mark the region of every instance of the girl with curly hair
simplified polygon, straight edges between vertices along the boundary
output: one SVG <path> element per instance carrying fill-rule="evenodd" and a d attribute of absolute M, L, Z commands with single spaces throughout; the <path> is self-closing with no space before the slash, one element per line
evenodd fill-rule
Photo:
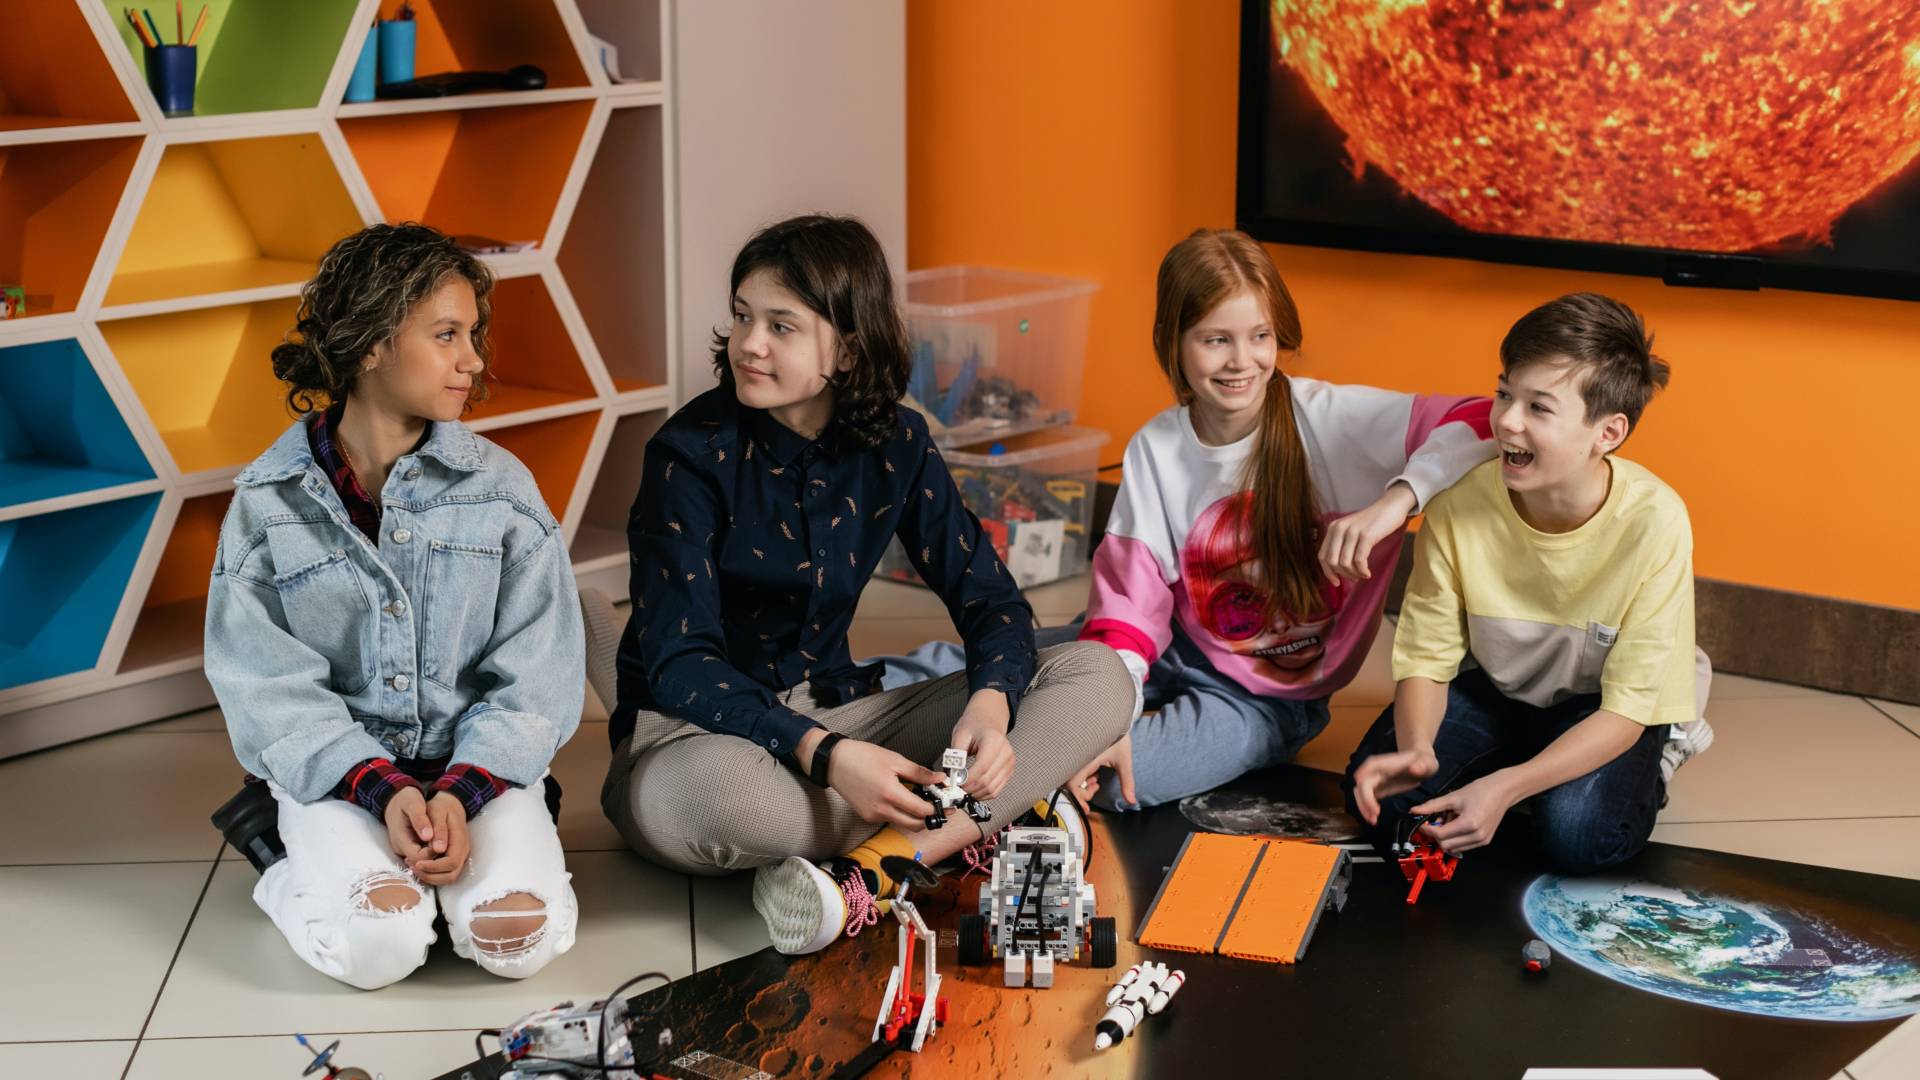
<path fill-rule="evenodd" d="M 1041 805 L 1077 768 L 1121 735 L 1130 716 L 1132 682 L 1112 650 L 1086 642 L 1036 652 L 1031 610 L 957 491 L 922 416 L 901 405 L 911 349 L 882 250 L 866 226 L 850 218 L 807 215 L 759 231 L 737 255 L 730 278 L 731 328 L 715 335 L 713 358 L 720 385 L 686 404 L 651 440 L 629 526 L 634 611 L 618 650 L 618 702 L 609 723 L 615 757 L 603 793 L 603 808 L 636 852 L 692 875 L 755 868 L 754 899 L 780 952 L 812 952 L 871 923 L 896 886 L 885 857 L 942 861 Z M 861 594 L 890 540 L 898 536 L 922 578 L 943 597 L 968 650 L 964 671 L 905 691 L 882 692 L 879 667 L 853 664 L 846 639 Z M 984 820 L 958 811 L 934 828 L 935 808 L 913 788 L 947 779 L 933 768 L 949 747 L 966 753 L 970 767 L 954 781 L 983 808 Z"/>
<path fill-rule="evenodd" d="M 567 545 L 525 466 L 459 422 L 470 402 L 485 396 L 492 276 L 483 264 L 428 226 L 381 224 L 338 241 L 303 290 L 297 325 L 271 356 L 298 420 L 240 475 L 220 535 L 208 600 L 205 664 L 239 760 L 254 782 L 214 819 L 262 872 L 253 896 L 302 959 L 328 976 L 367 990 L 397 982 L 424 962 L 442 912 L 456 953 L 503 977 L 526 978 L 573 945 L 578 908 L 543 786 L 553 755 L 577 727 L 583 703 L 584 642 Z"/>

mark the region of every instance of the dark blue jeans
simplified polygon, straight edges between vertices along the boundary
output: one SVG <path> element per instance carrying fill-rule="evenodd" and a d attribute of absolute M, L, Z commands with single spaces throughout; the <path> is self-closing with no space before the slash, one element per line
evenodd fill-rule
<path fill-rule="evenodd" d="M 1651 725 L 1624 753 L 1589 773 L 1528 799 L 1532 830 L 1547 858 L 1565 873 L 1585 873 L 1616 865 L 1638 853 L 1646 844 L 1665 793 L 1659 762 L 1668 727 Z M 1581 695 L 1543 709 L 1504 697 L 1479 668 L 1462 672 L 1450 685 L 1446 713 L 1434 740 L 1438 770 L 1417 788 L 1380 800 L 1382 814 L 1370 837 L 1382 845 L 1391 843 L 1394 824 L 1412 807 L 1500 770 L 1526 761 L 1599 708 L 1599 695 Z M 1393 706 L 1388 706 L 1354 751 L 1342 781 L 1349 813 L 1360 820 L 1353 796 L 1353 773 L 1370 756 L 1396 751 Z M 1511 814 L 1502 829 L 1517 825 Z"/>

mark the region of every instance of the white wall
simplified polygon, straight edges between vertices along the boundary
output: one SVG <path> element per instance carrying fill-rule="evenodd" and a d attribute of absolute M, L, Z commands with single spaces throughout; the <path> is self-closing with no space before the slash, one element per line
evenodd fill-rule
<path fill-rule="evenodd" d="M 822 210 L 861 217 L 880 239 L 898 283 L 906 266 L 905 0 L 684 0 L 673 5 L 674 125 L 677 148 L 680 392 L 682 402 L 715 385 L 707 347 L 711 329 L 726 319 L 728 276 L 733 257 L 755 228 L 795 214 Z"/>

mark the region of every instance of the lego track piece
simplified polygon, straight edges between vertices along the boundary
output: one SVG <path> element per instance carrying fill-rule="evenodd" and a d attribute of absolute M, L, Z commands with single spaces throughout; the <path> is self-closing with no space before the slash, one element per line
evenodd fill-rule
<path fill-rule="evenodd" d="M 1347 852 L 1317 844 L 1272 839 L 1264 843 L 1264 855 L 1253 870 L 1247 888 L 1232 920 L 1221 935 L 1220 954 L 1252 960 L 1292 964 L 1302 958 L 1332 891 L 1338 886 L 1343 899 L 1345 875 L 1350 876 Z"/>
<path fill-rule="evenodd" d="M 1156 948 L 1199 953 L 1214 952 L 1266 843 L 1258 838 L 1198 833 L 1188 836 L 1148 910 L 1137 939 L 1140 944 Z"/>

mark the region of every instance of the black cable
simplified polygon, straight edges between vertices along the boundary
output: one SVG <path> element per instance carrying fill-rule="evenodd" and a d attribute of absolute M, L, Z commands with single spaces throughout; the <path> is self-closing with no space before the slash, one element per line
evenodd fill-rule
<path fill-rule="evenodd" d="M 662 980 L 665 992 L 660 1002 L 645 1014 L 634 1014 L 630 1014 L 630 1021 L 637 1015 L 648 1017 L 657 1015 L 671 998 L 673 979 L 661 972 L 653 971 L 634 976 L 621 984 L 603 1000 L 600 1012 L 596 1043 L 596 1058 L 601 1075 L 607 1075 L 609 1070 L 605 1058 L 605 1031 L 607 1024 L 607 1010 L 623 991 L 639 982 L 656 978 Z M 653 1056 L 648 1059 L 649 1064 L 660 1055 L 657 1047 Z M 640 1064 L 636 1055 L 636 1065 Z"/>
<path fill-rule="evenodd" d="M 535 1062 L 549 1062 L 569 1065 L 577 1069 L 590 1069 L 603 1076 L 609 1075 L 612 1069 L 605 1061 L 605 1031 L 607 1024 L 607 1012 L 611 1004 L 626 989 L 647 979 L 660 979 L 666 991 L 658 1003 L 644 1013 L 631 1013 L 630 1018 L 650 1018 L 659 1014 L 671 999 L 673 979 L 661 972 L 655 971 L 641 974 L 626 980 L 604 999 L 598 1013 L 599 1025 L 596 1040 L 596 1064 L 589 1064 L 538 1055 L 529 1055 L 516 1060 Z M 475 1046 L 478 1057 L 488 1057 L 481 1040 L 490 1034 L 501 1042 L 501 1052 L 504 1058 L 506 1052 L 502 1029 L 479 1029 L 475 1037 Z M 630 1066 L 617 1066 L 638 1073 L 643 1067 L 649 1066 L 661 1056 L 657 1046 L 653 1055 L 644 1061 L 638 1059 Z"/>

